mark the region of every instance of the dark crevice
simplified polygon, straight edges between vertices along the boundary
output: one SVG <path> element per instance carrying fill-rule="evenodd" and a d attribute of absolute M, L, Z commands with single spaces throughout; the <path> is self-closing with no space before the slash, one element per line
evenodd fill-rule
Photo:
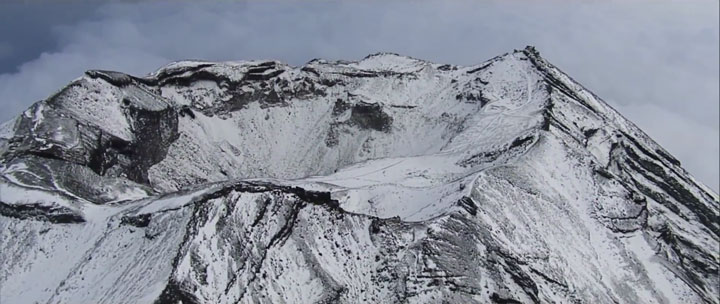
<path fill-rule="evenodd" d="M 251 225 L 251 227 L 256 227 L 259 223 L 264 217 L 268 207 L 271 203 L 271 200 L 268 198 L 263 201 L 263 202 L 260 207 L 256 216 Z"/>
<path fill-rule="evenodd" d="M 551 278 L 545 274 L 531 267 L 530 266 L 530 270 L 534 273 L 541 277 L 545 280 L 549 282 L 564 288 L 567 289 L 568 289 L 568 285 L 560 282 L 556 280 Z"/>

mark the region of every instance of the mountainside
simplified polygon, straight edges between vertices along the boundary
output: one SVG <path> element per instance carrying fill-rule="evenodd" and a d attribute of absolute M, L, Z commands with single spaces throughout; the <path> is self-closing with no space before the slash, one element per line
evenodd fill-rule
<path fill-rule="evenodd" d="M 625 118 L 528 47 L 470 67 L 437 64 L 389 53 L 371 55 L 357 62 L 314 60 L 299 68 L 273 61 L 206 62 L 184 61 L 171 64 L 143 78 L 112 71 L 91 71 L 0 127 L 0 303 L 720 303 L 720 203 L 716 194 L 692 178 L 671 155 Z"/>

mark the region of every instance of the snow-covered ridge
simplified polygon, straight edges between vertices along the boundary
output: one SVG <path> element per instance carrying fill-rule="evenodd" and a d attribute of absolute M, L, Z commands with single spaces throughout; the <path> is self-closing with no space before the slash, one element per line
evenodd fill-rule
<path fill-rule="evenodd" d="M 612 108 L 528 47 L 470 67 L 437 64 L 390 53 L 377 53 L 358 61 L 314 60 L 298 68 L 276 61 L 174 62 L 143 78 L 112 71 L 90 71 L 51 97 L 36 104 L 11 123 L 0 127 L 0 287 L 0 302 L 96 303 L 294 303 L 301 302 L 516 303 L 576 302 L 599 303 L 718 303 L 720 211 L 717 195 L 696 182 L 670 154 Z"/>

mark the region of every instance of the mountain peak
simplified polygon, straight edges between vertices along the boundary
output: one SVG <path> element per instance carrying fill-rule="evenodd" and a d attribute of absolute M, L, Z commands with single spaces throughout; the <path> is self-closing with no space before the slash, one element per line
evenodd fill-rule
<path fill-rule="evenodd" d="M 167 303 L 406 302 L 432 303 L 551 302 L 717 302 L 719 258 L 716 250 L 720 237 L 718 196 L 696 182 L 667 151 L 598 97 L 544 59 L 530 46 L 470 67 L 436 64 L 391 53 L 378 53 L 357 61 L 314 60 L 300 67 L 264 60 L 214 63 L 194 60 L 172 63 L 143 78 L 112 71 L 93 70 L 45 100 L 36 103 L 15 120 L 0 127 L 0 228 L 4 242 L 0 242 L 0 293 L 6 302 L 98 302 Z"/>
<path fill-rule="evenodd" d="M 394 52 L 375 52 L 377 53 L 370 54 L 363 58 L 363 60 L 368 59 L 375 57 L 402 57 L 409 58 L 408 56 L 404 56 Z"/>

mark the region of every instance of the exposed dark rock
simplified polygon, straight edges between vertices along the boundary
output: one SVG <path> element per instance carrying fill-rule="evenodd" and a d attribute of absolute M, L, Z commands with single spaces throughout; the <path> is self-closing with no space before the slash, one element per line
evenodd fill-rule
<path fill-rule="evenodd" d="M 159 73 L 153 77 L 147 79 L 146 81 L 150 81 L 160 79 L 166 79 L 171 78 L 178 75 L 185 74 L 191 74 L 197 71 L 214 65 L 214 63 L 201 63 L 203 64 L 189 65 L 184 65 L 177 67 L 166 69 L 164 69 Z M 154 85 L 157 85 L 157 82 L 155 82 Z"/>
<path fill-rule="evenodd" d="M 192 290 L 188 290 L 188 287 L 184 287 L 180 285 L 176 281 L 171 281 L 162 292 L 160 296 L 154 303 L 157 304 L 174 304 L 178 303 L 189 304 L 200 304 L 200 301 L 193 295 Z"/>
<path fill-rule="evenodd" d="M 180 116 L 184 117 L 187 116 L 193 119 L 197 118 L 196 117 L 193 111 L 189 106 L 185 105 L 183 106 L 182 106 L 179 112 Z"/>
<path fill-rule="evenodd" d="M 310 67 L 304 66 L 306 67 L 301 68 L 301 71 L 307 72 L 312 74 L 318 77 L 320 77 L 320 73 L 315 69 Z"/>
<path fill-rule="evenodd" d="M 170 144 L 178 138 L 178 113 L 170 107 L 157 111 L 148 110 L 143 108 L 131 106 L 127 108 L 127 115 L 132 124 L 134 140 L 129 142 L 100 131 L 96 146 L 89 153 L 90 157 L 86 165 L 100 175 L 104 175 L 111 171 L 114 176 L 123 175 L 133 181 L 143 184 L 150 184 L 146 172 L 151 166 L 164 159 Z"/>
<path fill-rule="evenodd" d="M 523 304 L 522 302 L 509 298 L 505 298 L 501 297 L 498 293 L 492 293 L 491 297 L 490 298 L 494 303 L 503 304 Z"/>
<path fill-rule="evenodd" d="M 599 130 L 600 129 L 594 128 L 592 129 L 588 129 L 583 131 L 583 135 L 587 138 L 589 138 L 596 134 Z"/>
<path fill-rule="evenodd" d="M 437 69 L 443 71 L 448 71 L 457 70 L 457 68 L 458 67 L 454 66 L 447 64 L 446 64 L 438 67 Z"/>
<path fill-rule="evenodd" d="M 492 151 L 475 154 L 457 163 L 459 165 L 467 167 L 476 165 L 476 164 L 494 161 L 498 159 L 501 156 L 512 151 L 525 149 L 534 142 L 535 138 L 533 135 L 528 136 L 517 138 L 505 148 L 494 151 Z"/>
<path fill-rule="evenodd" d="M 256 72 L 251 72 L 249 71 L 246 75 L 245 79 L 251 81 L 259 81 L 268 80 L 273 78 L 285 72 L 284 70 L 277 70 L 267 73 L 263 73 L 266 71 L 257 69 Z"/>
<path fill-rule="evenodd" d="M 85 220 L 81 215 L 74 211 L 65 207 L 55 206 L 49 206 L 37 204 L 29 204 L 17 205 L 0 202 L 0 215 L 20 219 L 29 219 L 43 221 L 60 224 L 74 224 L 86 222 Z"/>
<path fill-rule="evenodd" d="M 593 171 L 595 172 L 599 175 L 605 178 L 609 179 L 613 179 L 614 177 L 614 175 L 608 171 L 602 168 L 597 168 Z"/>
<path fill-rule="evenodd" d="M 150 223 L 152 216 L 151 214 L 140 214 L 142 215 L 134 216 L 125 216 L 121 218 L 121 224 L 128 225 L 129 225 L 142 228 L 143 227 L 147 227 Z"/>
<path fill-rule="evenodd" d="M 676 178 L 667 173 L 662 167 L 649 160 L 646 160 L 639 156 L 630 146 L 622 145 L 626 154 L 628 157 L 627 162 L 649 180 L 654 182 L 656 186 L 662 189 L 678 202 L 684 205 L 709 229 L 720 237 L 720 220 L 710 208 L 704 204 L 694 195 L 678 182 Z M 646 195 L 653 197 L 655 193 L 643 193 Z"/>
<path fill-rule="evenodd" d="M 677 166 L 681 166 L 681 162 L 666 152 L 660 149 L 655 150 L 655 151 L 658 155 L 662 157 L 669 162 Z"/>
<path fill-rule="evenodd" d="M 332 115 L 337 116 L 343 113 L 351 108 L 351 104 L 346 102 L 339 98 L 335 101 L 333 108 Z"/>
<path fill-rule="evenodd" d="M 500 251 L 494 251 L 502 260 L 502 266 L 512 278 L 514 282 L 520 286 L 530 298 L 534 303 L 540 303 L 538 296 L 538 288 L 535 282 L 520 266 L 522 263 L 517 259 L 511 256 Z"/>
<path fill-rule="evenodd" d="M 488 63 L 483 65 L 477 68 L 473 69 L 472 69 L 466 72 L 468 74 L 472 74 L 480 71 L 490 66 L 491 62 Z"/>
<path fill-rule="evenodd" d="M 490 102 L 490 100 L 483 96 L 482 91 L 479 90 L 474 92 L 470 92 L 466 91 L 455 96 L 457 100 L 460 100 L 471 103 L 479 103 L 481 107 L 486 105 L 486 104 Z"/>
<path fill-rule="evenodd" d="M 134 79 L 132 76 L 119 72 L 99 70 L 88 70 L 85 74 L 92 78 L 101 78 L 109 83 L 119 87 L 124 87 L 132 83 Z"/>
<path fill-rule="evenodd" d="M 231 86 L 238 86 L 240 83 L 240 81 L 236 81 L 225 76 L 202 69 L 197 70 L 192 73 L 173 75 L 161 78 L 158 77 L 157 86 L 173 85 L 180 86 L 188 86 L 196 82 L 204 80 L 212 81 L 218 83 L 225 83 Z"/>
<path fill-rule="evenodd" d="M 382 76 L 382 74 L 377 72 L 364 71 L 360 72 L 342 72 L 338 74 L 349 77 L 366 78 L 371 78 L 378 77 Z"/>
<path fill-rule="evenodd" d="M 390 107 L 395 108 L 406 109 L 410 109 L 417 108 L 417 106 L 409 105 L 390 105 Z"/>
<path fill-rule="evenodd" d="M 389 133 L 393 118 L 384 112 L 381 105 L 373 103 L 358 102 L 352 106 L 352 111 L 350 119 L 350 122 L 361 128 L 374 130 Z"/>
<path fill-rule="evenodd" d="M 470 214 L 474 216 L 477 215 L 478 206 L 475 203 L 470 197 L 465 196 L 458 201 L 458 205 L 468 212 Z"/>

